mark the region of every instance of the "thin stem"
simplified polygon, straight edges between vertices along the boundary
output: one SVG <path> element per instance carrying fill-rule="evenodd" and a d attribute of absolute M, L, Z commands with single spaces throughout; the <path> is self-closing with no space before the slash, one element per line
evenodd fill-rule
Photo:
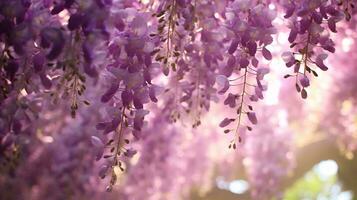
<path fill-rule="evenodd" d="M 166 64 L 168 68 L 169 66 L 169 59 L 171 56 L 171 45 L 172 41 L 171 36 L 172 38 L 172 33 L 174 33 L 175 32 L 174 27 L 174 18 L 175 4 L 175 0 L 173 0 L 170 9 L 168 23 L 167 40 L 167 47 L 166 56 L 167 62 Z"/>
<path fill-rule="evenodd" d="M 304 76 L 306 73 L 307 64 L 309 53 L 309 45 L 311 36 L 311 32 L 310 31 L 308 32 L 307 43 L 305 49 L 304 64 Z"/>
<path fill-rule="evenodd" d="M 241 119 L 243 111 L 244 113 L 243 109 L 244 97 L 246 93 L 245 91 L 246 89 L 247 82 L 247 78 L 248 68 L 245 68 L 244 77 L 243 87 L 241 95 L 241 100 L 239 108 L 238 106 L 239 111 L 238 122 L 236 130 L 237 139 L 239 140 L 239 135 L 238 130 L 241 124 Z"/>
<path fill-rule="evenodd" d="M 199 88 L 200 84 L 200 73 L 198 69 L 198 80 L 196 82 L 196 86 L 195 86 L 197 91 L 196 98 L 196 104 L 197 108 L 196 111 L 193 112 L 195 112 L 193 117 L 194 117 L 196 121 L 197 117 L 199 120 L 199 111 L 198 111 L 200 108 L 200 86 Z M 194 123 L 196 123 L 195 121 Z"/>
<path fill-rule="evenodd" d="M 121 148 L 120 145 L 122 138 L 123 123 L 125 114 L 125 107 L 123 106 L 122 110 L 120 123 L 119 126 L 116 131 L 118 134 L 118 139 L 116 143 L 116 149 L 114 159 L 114 164 L 115 166 L 118 162 L 118 154 Z"/>

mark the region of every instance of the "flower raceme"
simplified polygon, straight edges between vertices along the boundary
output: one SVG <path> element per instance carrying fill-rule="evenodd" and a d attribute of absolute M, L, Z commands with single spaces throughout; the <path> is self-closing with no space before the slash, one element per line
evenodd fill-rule
<path fill-rule="evenodd" d="M 267 89 L 265 84 L 261 83 L 264 77 L 269 71 L 269 69 L 261 66 L 258 60 L 262 57 L 268 60 L 272 60 L 272 55 L 267 46 L 273 42 L 272 36 L 276 31 L 272 24 L 276 15 L 275 11 L 271 10 L 262 3 L 253 1 L 234 1 L 227 9 L 227 19 L 226 23 L 227 31 L 228 49 L 226 53 L 228 58 L 227 63 L 220 71 L 221 74 L 216 77 L 216 81 L 219 87 L 217 93 L 223 94 L 230 89 L 231 92 L 223 103 L 236 110 L 237 117 L 233 118 L 226 118 L 220 123 L 220 127 L 225 127 L 235 121 L 236 128 L 232 129 L 227 129 L 223 132 L 228 133 L 233 132 L 234 136 L 229 146 L 230 147 L 236 148 L 237 142 L 241 142 L 240 132 L 245 131 L 242 127 L 245 126 L 247 130 L 251 131 L 252 127 L 244 122 L 244 117 L 253 125 L 259 123 L 253 108 L 250 102 L 254 102 L 264 98 L 263 91 Z M 239 77 L 230 79 L 228 77 L 238 76 Z"/>
<path fill-rule="evenodd" d="M 110 177 L 107 191 L 112 190 L 118 178 L 117 169 L 123 170 L 137 153 L 136 148 L 144 137 L 144 143 L 159 143 L 148 137 L 156 138 L 155 130 L 144 136 L 142 132 L 146 130 L 154 115 L 160 115 L 160 124 L 175 122 L 185 123 L 189 119 L 193 129 L 201 125 L 204 114 L 210 111 L 211 105 L 222 97 L 220 104 L 234 110 L 217 125 L 232 137 L 228 146 L 235 149 L 244 139 L 245 132 L 254 130 L 252 126 L 259 123 L 259 112 L 254 109 L 257 102 L 263 99 L 267 86 L 263 78 L 271 71 L 264 62 L 275 58 L 270 50 L 278 27 L 272 22 L 283 12 L 290 31 L 288 39 L 292 51 L 281 54 L 286 66 L 294 70 L 284 78 L 294 78 L 296 89 L 304 99 L 308 96 L 306 88 L 310 87 L 312 76 L 318 76 L 319 70 L 326 71 L 328 53 L 335 53 L 335 45 L 331 35 L 338 34 L 339 25 L 346 21 L 354 21 L 355 1 L 331 0 L 264 1 L 256 0 L 204 0 L 149 0 L 145 1 L 127 0 L 1 0 L 0 6 L 0 162 L 6 165 L 0 171 L 10 174 L 16 169 L 20 147 L 34 151 L 39 137 L 43 141 L 53 141 L 43 134 L 55 140 L 53 147 L 65 151 L 71 144 L 68 138 L 76 136 L 76 132 L 81 132 L 78 137 L 89 141 L 84 143 L 77 138 L 75 144 L 80 144 L 80 149 L 69 147 L 79 154 L 85 148 L 93 147 L 93 156 L 101 165 L 99 172 L 101 178 Z M 51 151 L 57 160 L 65 160 L 64 164 L 71 162 Z M 89 160 L 84 154 L 75 163 L 83 164 L 80 159 Z M 159 135 L 167 141 L 166 134 Z M 154 107 L 160 111 L 152 112 Z M 59 128 L 56 123 L 64 126 Z"/>
<path fill-rule="evenodd" d="M 290 47 L 295 51 L 291 52 L 284 52 L 282 56 L 288 68 L 293 67 L 294 73 L 286 75 L 285 78 L 296 78 L 296 90 L 301 93 L 302 98 L 307 98 L 307 93 L 306 88 L 309 87 L 311 77 L 318 77 L 317 68 L 323 71 L 329 70 L 328 69 L 324 62 L 328 56 L 325 52 L 335 53 L 334 43 L 330 35 L 337 32 L 336 24 L 342 22 L 343 19 L 350 20 L 351 16 L 351 9 L 354 8 L 355 2 L 353 1 L 337 1 L 315 0 L 312 1 L 303 0 L 299 1 L 293 1 L 287 2 L 283 5 L 286 10 L 286 13 L 284 17 L 290 21 L 290 32 L 288 40 L 291 44 Z"/>

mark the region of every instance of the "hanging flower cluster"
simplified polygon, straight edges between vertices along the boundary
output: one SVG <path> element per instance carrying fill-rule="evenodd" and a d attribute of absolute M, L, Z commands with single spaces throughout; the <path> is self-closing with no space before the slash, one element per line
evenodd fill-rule
<path fill-rule="evenodd" d="M 252 127 L 244 123 L 245 115 L 252 125 L 258 123 L 256 115 L 250 102 L 255 102 L 264 98 L 263 91 L 267 89 L 265 84 L 261 83 L 265 75 L 269 72 L 268 68 L 260 66 L 258 58 L 258 53 L 262 55 L 266 60 L 272 60 L 272 53 L 267 49 L 267 45 L 271 44 L 273 40 L 272 36 L 276 31 L 272 24 L 275 17 L 275 13 L 261 3 L 252 1 L 235 1 L 229 6 L 227 16 L 228 20 L 226 25 L 228 30 L 227 38 L 230 42 L 228 50 L 227 61 L 225 66 L 221 71 L 222 74 L 217 76 L 216 81 L 220 87 L 217 93 L 223 94 L 231 88 L 231 91 L 224 101 L 224 104 L 236 110 L 237 117 L 233 118 L 226 118 L 220 123 L 220 127 L 226 127 L 232 123 L 236 124 L 236 128 L 232 129 L 227 129 L 223 132 L 227 133 L 234 132 L 235 136 L 228 147 L 236 149 L 236 143 L 241 141 L 240 132 L 243 131 L 241 127 L 245 125 L 250 132 Z M 235 73 L 238 77 L 229 79 Z"/>
<path fill-rule="evenodd" d="M 296 51 L 290 52 L 285 52 L 281 55 L 289 68 L 293 66 L 294 73 L 286 75 L 285 78 L 295 78 L 296 85 L 296 90 L 300 93 L 303 99 L 307 99 L 307 93 L 306 88 L 310 86 L 310 80 L 312 76 L 317 77 L 316 67 L 323 71 L 329 70 L 325 63 L 328 56 L 325 52 L 335 53 L 334 41 L 331 38 L 331 33 L 337 33 L 337 28 L 336 24 L 340 22 L 345 18 L 350 21 L 351 16 L 350 9 L 354 7 L 355 2 L 351 1 L 337 1 L 315 0 L 311 1 L 303 0 L 301 1 L 292 1 L 288 2 L 283 5 L 286 9 L 286 13 L 284 18 L 290 19 L 290 32 L 288 40 L 291 44 L 290 47 Z"/>
<path fill-rule="evenodd" d="M 98 171 L 101 178 L 109 178 L 106 191 L 112 191 L 119 178 L 118 169 L 122 171 L 130 167 L 129 176 L 136 180 L 148 179 L 147 174 L 135 174 L 132 170 L 142 170 L 148 165 L 153 164 L 151 158 L 160 164 L 154 165 L 166 168 L 157 180 L 164 180 L 171 169 L 178 169 L 180 175 L 187 173 L 183 168 L 170 166 L 169 154 L 192 161 L 193 157 L 180 155 L 173 146 L 178 144 L 186 147 L 195 144 L 204 147 L 204 142 L 196 138 L 188 145 L 180 141 L 184 137 L 170 126 L 185 126 L 188 120 L 196 135 L 200 133 L 205 113 L 211 111 L 214 102 L 230 110 L 217 124 L 227 134 L 231 136 L 228 148 L 236 149 L 240 142 L 246 157 L 255 160 L 250 174 L 256 196 L 263 193 L 276 194 L 275 188 L 269 190 L 256 179 L 261 175 L 257 169 L 263 165 L 259 160 L 261 155 L 270 155 L 281 144 L 285 153 L 290 151 L 288 139 L 276 133 L 254 135 L 244 143 L 246 131 L 253 131 L 253 125 L 257 125 L 259 112 L 255 111 L 257 102 L 264 99 L 264 92 L 268 87 L 263 78 L 271 71 L 266 63 L 274 59 L 271 50 L 278 28 L 273 22 L 282 13 L 290 31 L 288 39 L 292 50 L 281 55 L 288 68 L 293 67 L 293 72 L 284 78 L 294 78 L 296 89 L 305 100 L 313 76 L 318 76 L 318 70 L 327 71 L 327 52 L 335 53 L 335 43 L 332 38 L 340 33 L 339 26 L 349 22 L 355 22 L 355 0 L 298 0 L 294 1 L 246 0 L 0 0 L 0 183 L 3 183 L 2 174 L 13 176 L 26 165 L 35 165 L 41 159 L 49 159 L 47 163 L 40 163 L 46 174 L 51 174 L 57 179 L 47 179 L 41 176 L 23 184 L 27 187 L 32 184 L 47 187 L 51 191 L 59 189 L 55 182 L 67 189 L 64 194 L 56 194 L 55 199 L 84 197 L 69 188 L 78 186 L 84 193 L 90 187 L 88 182 L 98 183 L 89 176 Z M 273 175 L 272 186 L 282 175 L 267 168 L 264 178 Z M 50 194 L 38 191 L 23 191 L 33 194 L 35 199 L 45 198 Z M 265 115 L 259 122 L 264 125 L 273 124 Z M 162 185 L 158 191 L 170 192 L 172 188 Z M 141 156 L 136 167 L 130 160 L 136 156 Z M 279 161 L 287 154 L 279 153 L 274 160 Z M 272 131 L 268 128 L 257 128 L 257 132 Z M 154 148 L 162 147 L 159 152 L 149 152 Z M 19 184 L 20 180 L 14 179 L 13 185 Z M 194 176 L 188 186 L 194 185 Z M 70 182 L 71 177 L 79 181 Z M 209 157 L 207 152 L 202 159 Z M 181 122 L 174 125 L 169 122 Z M 173 134 L 163 133 L 168 130 Z M 251 146 L 262 146 L 256 149 Z M 92 166 L 101 165 L 98 169 Z"/>

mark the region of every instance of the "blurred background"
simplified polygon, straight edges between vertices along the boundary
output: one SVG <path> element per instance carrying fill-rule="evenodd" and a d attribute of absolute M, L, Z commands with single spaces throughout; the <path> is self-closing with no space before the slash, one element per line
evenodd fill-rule
<path fill-rule="evenodd" d="M 118 168 L 114 169 L 118 180 L 110 194 L 106 190 L 110 177 L 100 178 L 101 170 L 106 164 L 104 160 L 94 161 L 97 152 L 90 140 L 92 135 L 103 137 L 94 127 L 100 113 L 101 104 L 80 110 L 76 119 L 65 117 L 64 104 L 57 107 L 51 106 L 41 114 L 43 121 L 33 122 L 42 130 L 36 130 L 35 138 L 26 134 L 20 141 L 24 146 L 14 146 L 9 156 L 1 158 L 0 177 L 0 200 L 24 200 L 61 199 L 85 200 L 89 199 L 152 200 L 224 200 L 249 199 L 262 200 L 275 199 L 298 200 L 357 200 L 357 105 L 357 37 L 355 23 L 340 27 L 338 36 L 333 36 L 336 43 L 336 53 L 328 58 L 326 64 L 330 69 L 312 80 L 307 99 L 302 99 L 295 89 L 295 81 L 282 78 L 291 71 L 286 67 L 281 55 L 289 49 L 288 38 L 289 34 L 281 15 L 273 22 L 281 28 L 275 36 L 274 42 L 269 48 L 275 57 L 270 61 L 261 63 L 271 69 L 266 78 L 268 89 L 264 94 L 265 99 L 254 107 L 259 121 L 251 132 L 241 132 L 242 142 L 235 150 L 228 148 L 231 138 L 224 134 L 219 124 L 225 117 L 235 115 L 235 111 L 230 110 L 221 103 L 213 103 L 209 112 L 202 115 L 201 126 L 193 128 L 189 121 L 195 117 L 194 113 L 183 117 L 182 121 L 173 124 L 163 123 L 164 117 L 160 110 L 154 105 L 139 141 L 133 141 L 132 147 L 138 151 L 131 159 L 123 160 L 125 167 L 124 173 Z M 85 96 L 89 100 L 95 99 L 104 92 L 95 88 Z M 223 97 L 218 97 L 217 101 L 224 101 Z"/>

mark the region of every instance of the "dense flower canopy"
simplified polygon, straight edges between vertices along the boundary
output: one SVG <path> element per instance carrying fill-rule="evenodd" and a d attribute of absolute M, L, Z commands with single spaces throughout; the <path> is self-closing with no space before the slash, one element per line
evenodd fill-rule
<path fill-rule="evenodd" d="M 193 190 L 203 194 L 212 188 L 214 176 L 222 174 L 228 177 L 236 171 L 237 163 L 241 163 L 251 186 L 250 195 L 252 199 L 282 198 L 284 181 L 297 165 L 295 157 L 296 145 L 294 132 L 304 133 L 310 131 L 324 132 L 327 138 L 337 143 L 346 152 L 357 151 L 356 125 L 357 79 L 355 62 L 357 45 L 355 0 L 0 0 L 0 199 L 124 199 L 133 200 L 188 199 Z M 315 106 L 304 101 L 317 102 Z M 301 98 L 296 98 L 296 90 Z"/>

